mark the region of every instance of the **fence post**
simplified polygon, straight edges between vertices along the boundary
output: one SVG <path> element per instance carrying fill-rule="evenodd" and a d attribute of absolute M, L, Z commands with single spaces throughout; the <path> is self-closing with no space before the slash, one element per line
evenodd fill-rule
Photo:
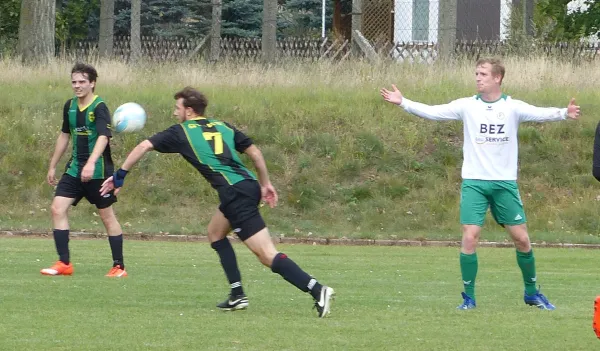
<path fill-rule="evenodd" d="M 276 38 L 277 16 L 277 0 L 263 0 L 263 13 L 262 34 L 261 49 L 263 62 L 269 63 L 274 62 L 276 53 Z"/>
<path fill-rule="evenodd" d="M 358 43 L 359 38 L 357 38 L 357 32 L 362 33 L 363 29 L 362 27 L 363 13 L 362 0 L 352 0 L 352 7 L 351 40 L 351 46 L 352 52 L 356 55 L 362 52 L 360 47 Z"/>
<path fill-rule="evenodd" d="M 457 0 L 444 0 L 439 1 L 438 32 L 438 59 L 447 60 L 451 58 L 453 54 L 456 41 L 457 23 Z"/>
<path fill-rule="evenodd" d="M 222 0 L 212 0 L 212 20 L 210 32 L 210 39 L 209 62 L 214 63 L 218 61 L 220 54 L 221 27 L 222 13 Z"/>

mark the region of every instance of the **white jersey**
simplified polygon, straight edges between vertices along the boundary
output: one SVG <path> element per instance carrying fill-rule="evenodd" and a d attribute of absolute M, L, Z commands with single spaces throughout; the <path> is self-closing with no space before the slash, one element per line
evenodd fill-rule
<path fill-rule="evenodd" d="M 544 108 L 533 106 L 522 101 L 513 99 L 509 96 L 504 95 L 498 100 L 494 102 L 485 102 L 478 95 L 471 97 L 458 99 L 446 104 L 432 106 L 412 101 L 404 97 L 400 106 L 408 112 L 420 117 L 432 120 L 462 120 L 464 133 L 462 179 L 495 180 L 516 180 L 518 165 L 518 127 L 520 122 L 539 122 L 564 120 L 567 116 L 567 108 Z"/>

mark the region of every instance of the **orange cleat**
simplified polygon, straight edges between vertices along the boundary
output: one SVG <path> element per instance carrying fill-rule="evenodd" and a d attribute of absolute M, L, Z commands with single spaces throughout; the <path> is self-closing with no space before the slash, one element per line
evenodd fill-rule
<path fill-rule="evenodd" d="M 118 265 L 116 266 L 111 268 L 111 270 L 104 276 L 109 277 L 125 277 L 128 275 L 126 271 L 123 269 L 122 269 L 120 265 Z"/>
<path fill-rule="evenodd" d="M 599 338 L 600 340 L 600 296 L 597 296 L 594 302 L 594 310 L 593 325 L 593 329 L 598 339 Z"/>
<path fill-rule="evenodd" d="M 46 268 L 41 270 L 41 274 L 46 275 L 50 275 L 54 276 L 59 275 L 72 275 L 73 273 L 73 267 L 71 263 L 67 264 L 61 261 L 57 261 L 54 265 L 49 268 Z"/>

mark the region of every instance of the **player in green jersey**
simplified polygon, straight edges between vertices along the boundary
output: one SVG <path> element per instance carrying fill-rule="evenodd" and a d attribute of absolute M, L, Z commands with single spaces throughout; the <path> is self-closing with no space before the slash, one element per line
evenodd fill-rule
<path fill-rule="evenodd" d="M 76 206 L 84 196 L 89 202 L 97 207 L 101 219 L 108 233 L 113 259 L 113 266 L 106 276 L 121 277 L 127 276 L 123 260 L 123 239 L 121 227 L 113 211 L 112 204 L 118 200 L 112 192 L 101 195 L 99 191 L 104 180 L 114 172 L 109 141 L 111 137 L 110 124 L 111 120 L 110 113 L 104 101 L 94 93 L 97 76 L 95 68 L 86 64 L 78 63 L 72 68 L 71 81 L 75 96 L 65 103 L 63 111 L 63 123 L 48 170 L 47 180 L 50 185 L 56 186 L 56 192 L 51 206 L 54 239 L 59 259 L 53 266 L 40 270 L 43 275 L 72 275 L 73 267 L 70 261 L 68 209 L 72 206 Z M 58 183 L 55 175 L 58 162 L 67 149 L 70 140 L 73 145 L 72 155 L 67 165 L 66 170 Z"/>
<path fill-rule="evenodd" d="M 229 298 L 216 306 L 222 310 L 238 310 L 248 307 L 248 299 L 242 288 L 241 277 L 233 248 L 226 236 L 232 230 L 257 257 L 267 267 L 304 292 L 311 292 L 319 317 L 324 317 L 330 313 L 330 304 L 334 291 L 331 287 L 323 286 L 299 267 L 285 254 L 277 251 L 259 210 L 261 198 L 272 207 L 276 206 L 278 199 L 277 193 L 270 181 L 265 162 L 261 152 L 246 135 L 228 123 L 203 117 L 208 101 L 203 94 L 192 88 L 187 87 L 174 95 L 176 102 L 174 114 L 179 123 L 153 136 L 137 145 L 129 155 L 119 170 L 104 182 L 102 189 L 102 195 L 114 190 L 116 194 L 123 185 L 126 174 L 148 151 L 155 150 L 162 153 L 179 153 L 187 161 L 198 170 L 219 194 L 220 204 L 208 225 L 208 236 L 212 247 L 218 254 L 231 288 Z M 251 158 L 258 173 L 258 178 L 244 165 L 236 152 L 244 153 Z"/>

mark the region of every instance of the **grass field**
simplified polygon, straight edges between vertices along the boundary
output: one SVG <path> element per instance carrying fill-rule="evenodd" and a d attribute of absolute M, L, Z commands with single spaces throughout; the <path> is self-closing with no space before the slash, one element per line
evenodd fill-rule
<path fill-rule="evenodd" d="M 473 62 L 458 62 L 453 66 L 384 64 L 375 67 L 364 62 L 297 64 L 267 67 L 251 64 L 162 64 L 131 66 L 112 61 L 97 64 L 99 75 L 97 90 L 112 111 L 120 104 L 132 100 L 144 105 L 150 117 L 143 132 L 113 137 L 113 156 L 119 166 L 136 143 L 172 124 L 173 93 L 189 83 L 207 93 L 210 102 L 207 114 L 230 122 L 247 132 L 264 152 L 274 184 L 280 192 L 280 207 L 262 211 L 276 235 L 365 238 L 398 238 L 459 239 L 458 221 L 462 128 L 460 123 L 437 123 L 419 119 L 381 101 L 378 90 L 395 82 L 409 98 L 435 105 L 473 94 Z M 547 59 L 508 59 L 504 92 L 539 106 L 564 106 L 574 95 L 584 111 L 581 120 L 538 125 L 524 124 L 520 131 L 520 186 L 534 240 L 600 243 L 600 188 L 591 174 L 592 143 L 600 106 L 600 71 L 591 64 L 571 65 Z M 71 62 L 55 62 L 43 67 L 24 67 L 11 60 L 0 61 L 0 193 L 0 229 L 40 231 L 52 230 L 48 208 L 54 191 L 45 182 L 48 164 L 60 126 L 62 105 L 71 95 L 69 80 Z M 201 177 L 178 156 L 150 153 L 130 174 L 115 210 L 127 233 L 205 234 L 204 228 L 218 201 L 215 193 Z M 96 210 L 85 203 L 72 211 L 73 231 L 104 232 Z M 500 240 L 506 237 L 494 223 L 487 223 L 483 239 Z M 59 174 L 69 155 L 65 156 L 57 169 Z"/>
<path fill-rule="evenodd" d="M 228 286 L 215 254 L 206 243 L 190 243 L 127 241 L 124 246 L 129 277 L 117 281 L 103 277 L 111 263 L 107 240 L 71 240 L 71 249 L 76 273 L 71 277 L 49 277 L 40 275 L 38 270 L 55 260 L 53 241 L 46 239 L 0 238 L 0 255 L 4 272 L 0 284 L 0 350 L 13 350 L 331 350 L 594 350 L 600 345 L 592 330 L 593 301 L 597 293 L 597 251 L 578 249 L 536 249 L 538 275 L 542 290 L 557 307 L 556 311 L 540 311 L 522 303 L 522 284 L 513 249 L 481 249 L 479 253 L 480 269 L 477 283 L 478 309 L 470 311 L 454 310 L 460 301 L 461 283 L 457 248 L 337 247 L 301 245 L 283 245 L 279 248 L 320 281 L 336 288 L 337 295 L 330 318 L 318 319 L 310 298 L 259 264 L 249 251 L 239 245 L 235 245 L 250 306 L 246 311 L 227 313 L 215 310 L 215 304 L 226 297 Z"/>

